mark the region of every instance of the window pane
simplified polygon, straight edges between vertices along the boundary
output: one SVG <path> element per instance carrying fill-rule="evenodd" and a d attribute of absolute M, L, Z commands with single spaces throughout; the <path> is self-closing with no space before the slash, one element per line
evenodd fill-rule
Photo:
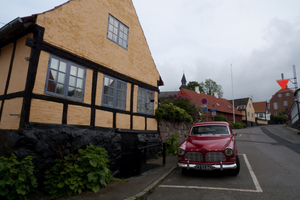
<path fill-rule="evenodd" d="M 120 24 L 120 31 L 124 32 L 123 31 L 123 29 L 124 25 L 122 24 Z"/>
<path fill-rule="evenodd" d="M 76 67 L 72 65 L 71 66 L 70 74 L 76 76 L 77 74 L 77 67 Z"/>
<path fill-rule="evenodd" d="M 75 88 L 73 87 L 68 87 L 68 96 L 70 97 L 74 97 L 75 92 Z"/>
<path fill-rule="evenodd" d="M 77 80 L 76 87 L 82 89 L 83 85 L 83 79 L 77 78 Z"/>
<path fill-rule="evenodd" d="M 114 34 L 112 40 L 115 42 L 117 42 L 117 36 L 115 35 Z"/>
<path fill-rule="evenodd" d="M 112 40 L 112 33 L 110 32 L 109 31 L 107 37 Z"/>
<path fill-rule="evenodd" d="M 117 27 L 118 27 L 118 21 L 116 20 L 114 20 L 114 26 Z"/>
<path fill-rule="evenodd" d="M 109 85 L 110 87 L 114 87 L 114 80 L 112 79 L 109 80 Z"/>
<path fill-rule="evenodd" d="M 51 60 L 51 64 L 50 68 L 58 70 L 58 65 L 59 61 L 57 59 L 53 58 Z"/>
<path fill-rule="evenodd" d="M 66 73 L 67 63 L 61 61 L 60 64 L 59 72 L 60 71 Z"/>
<path fill-rule="evenodd" d="M 108 94 L 109 87 L 105 86 L 104 87 L 104 94 L 108 95 L 106 94 Z"/>
<path fill-rule="evenodd" d="M 58 82 L 63 83 L 65 82 L 65 74 L 63 73 L 59 73 L 58 76 Z"/>
<path fill-rule="evenodd" d="M 75 87 L 76 79 L 74 76 L 70 76 L 69 83 L 69 85 Z"/>
<path fill-rule="evenodd" d="M 47 91 L 52 92 L 54 93 L 55 91 L 56 83 L 52 81 L 48 81 L 48 84 Z"/>
<path fill-rule="evenodd" d="M 118 99 L 116 105 L 116 106 L 121 108 L 125 108 L 125 101 Z"/>
<path fill-rule="evenodd" d="M 54 70 L 50 70 L 49 79 L 52 80 L 57 81 L 57 71 Z"/>
<path fill-rule="evenodd" d="M 113 106 L 113 98 L 112 97 L 108 97 L 108 105 Z"/>
<path fill-rule="evenodd" d="M 84 70 L 82 68 L 78 68 L 78 75 L 76 75 L 80 78 L 84 78 Z"/>
<path fill-rule="evenodd" d="M 81 100 L 82 96 L 82 90 L 80 89 L 76 89 L 76 93 L 75 98 L 80 98 Z"/>
<path fill-rule="evenodd" d="M 62 84 L 57 83 L 59 84 L 57 84 L 56 93 L 59 94 L 63 95 L 64 93 L 64 85 Z"/>
<path fill-rule="evenodd" d="M 121 99 L 125 99 L 125 92 L 121 91 L 117 91 L 117 98 Z"/>
<path fill-rule="evenodd" d="M 109 88 L 108 90 L 108 94 L 111 96 L 113 96 L 114 93 L 114 89 L 113 88 Z"/>
<path fill-rule="evenodd" d="M 108 104 L 108 97 L 104 95 L 103 96 L 103 101 L 102 99 L 103 103 L 104 104 Z"/>

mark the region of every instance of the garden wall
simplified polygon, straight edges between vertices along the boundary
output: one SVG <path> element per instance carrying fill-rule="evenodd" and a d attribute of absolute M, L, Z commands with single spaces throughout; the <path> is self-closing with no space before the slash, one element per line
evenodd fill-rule
<path fill-rule="evenodd" d="M 193 123 L 191 122 L 173 122 L 162 120 L 159 123 L 160 136 L 161 136 L 163 142 L 165 142 L 170 139 L 172 135 L 177 134 L 178 134 L 178 142 L 181 143 L 185 140 L 190 128 Z"/>

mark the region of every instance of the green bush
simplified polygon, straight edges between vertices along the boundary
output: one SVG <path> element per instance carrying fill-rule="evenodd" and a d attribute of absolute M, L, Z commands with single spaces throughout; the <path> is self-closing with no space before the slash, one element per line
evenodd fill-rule
<path fill-rule="evenodd" d="M 18 161 L 15 154 L 11 154 L 10 158 L 3 157 L 5 156 L 0 157 L 0 196 L 5 196 L 8 200 L 17 199 L 26 199 L 32 187 L 37 187 L 36 177 L 33 175 L 34 167 L 32 163 L 32 156 L 28 156 L 21 161 Z"/>
<path fill-rule="evenodd" d="M 238 122 L 235 123 L 235 128 L 238 129 L 244 128 L 243 127 L 242 123 Z"/>
<path fill-rule="evenodd" d="M 228 120 L 225 116 L 221 115 L 220 116 L 216 116 L 214 117 L 214 121 L 224 121 L 228 122 Z"/>
<path fill-rule="evenodd" d="M 174 96 L 170 95 L 168 98 L 164 98 L 164 101 L 159 104 L 158 110 L 155 114 L 157 120 L 165 119 L 166 120 L 171 119 L 171 121 L 179 121 L 183 122 L 186 121 L 190 121 L 190 118 L 195 122 L 201 120 L 201 108 L 197 106 L 188 99 L 188 98 L 175 95 Z M 177 115 L 176 111 L 177 110 L 173 109 L 177 107 L 183 109 L 190 117 L 187 117 L 186 115 L 182 117 L 184 119 L 177 119 L 179 118 L 174 115 Z M 172 108 L 169 108 L 170 104 L 171 104 L 176 107 Z M 169 106 L 165 106 L 166 103 Z"/>
<path fill-rule="evenodd" d="M 94 192 L 98 192 L 101 186 L 105 186 L 110 181 L 112 177 L 109 168 L 108 164 L 109 160 L 105 149 L 100 147 L 95 147 L 91 144 L 88 144 L 86 150 L 79 149 L 77 155 L 66 156 L 61 159 L 57 159 L 55 164 L 51 170 L 46 171 L 45 176 L 47 180 L 44 183 L 47 189 L 52 196 L 52 198 L 56 198 L 64 196 L 69 196 L 79 194 L 85 189 L 90 189 Z"/>
<path fill-rule="evenodd" d="M 155 113 L 155 117 L 157 121 L 159 121 L 163 119 L 168 121 L 181 122 L 192 122 L 193 120 L 193 119 L 185 110 L 180 108 L 176 106 L 171 103 L 164 103 L 156 109 Z"/>
<path fill-rule="evenodd" d="M 178 134 L 174 134 L 174 136 L 173 134 L 169 140 L 167 140 L 166 145 L 166 154 L 167 156 L 172 155 L 177 155 L 177 150 L 179 146 L 178 139 Z"/>

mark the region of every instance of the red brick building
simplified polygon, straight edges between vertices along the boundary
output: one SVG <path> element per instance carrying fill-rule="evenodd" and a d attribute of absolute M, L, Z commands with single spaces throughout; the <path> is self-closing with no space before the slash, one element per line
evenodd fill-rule
<path fill-rule="evenodd" d="M 220 116 L 221 115 L 225 116 L 228 120 L 230 122 L 234 121 L 233 120 L 233 107 L 231 103 L 230 104 L 228 100 L 214 96 L 196 92 L 188 89 L 181 88 L 179 92 L 178 91 L 178 96 L 186 97 L 197 105 L 201 107 L 203 106 L 202 102 L 203 98 L 207 100 L 207 104 L 206 102 L 208 112 L 207 112 L 205 112 L 205 119 L 207 119 L 207 113 L 208 113 L 208 121 L 213 121 L 212 110 L 216 110 L 216 116 Z M 242 122 L 242 114 L 235 108 L 234 107 L 235 122 Z"/>
<path fill-rule="evenodd" d="M 285 111 L 287 112 L 292 104 L 292 103 L 294 100 L 294 94 L 293 96 L 294 91 L 287 87 L 285 89 L 281 89 L 275 93 L 271 99 L 270 100 L 270 114 L 275 116 L 279 116 L 281 114 L 279 113 Z"/>

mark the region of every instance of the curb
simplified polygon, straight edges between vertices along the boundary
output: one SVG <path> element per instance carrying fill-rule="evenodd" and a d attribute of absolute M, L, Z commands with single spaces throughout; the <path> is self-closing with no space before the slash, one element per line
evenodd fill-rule
<path fill-rule="evenodd" d="M 152 190 L 163 180 L 178 166 L 175 166 L 173 167 L 156 180 L 146 188 L 140 192 L 131 197 L 124 199 L 125 200 L 136 200 L 147 196 L 151 190 Z"/>

